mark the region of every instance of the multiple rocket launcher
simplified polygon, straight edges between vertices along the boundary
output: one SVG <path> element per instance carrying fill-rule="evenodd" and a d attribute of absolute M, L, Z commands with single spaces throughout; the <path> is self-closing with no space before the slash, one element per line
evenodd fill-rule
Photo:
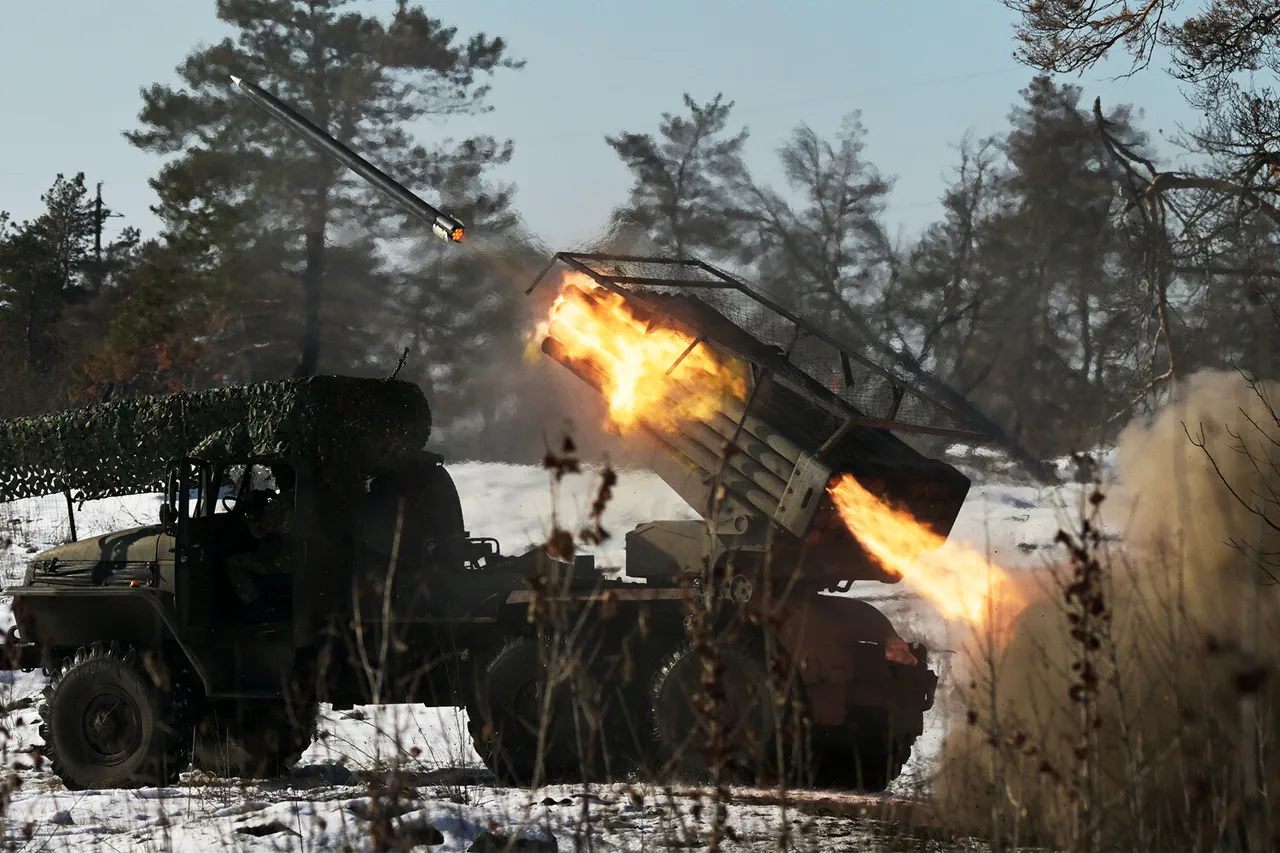
<path fill-rule="evenodd" d="M 718 519 L 742 519 L 763 516 L 799 537 L 806 534 L 816 508 L 832 471 L 766 421 L 748 412 L 743 402 L 721 393 L 713 401 L 669 375 L 665 391 L 668 412 L 710 409 L 703 417 L 691 415 L 666 420 L 654 412 L 641 415 L 641 425 L 662 449 L 684 461 L 685 477 L 670 473 L 663 477 L 692 507 Z M 556 324 L 551 325 L 540 349 L 600 393 L 606 385 L 604 366 L 571 356 L 556 335 Z M 715 500 L 713 482 L 724 486 L 724 498 Z M 689 405 L 696 398 L 700 405 Z"/>
<path fill-rule="evenodd" d="M 825 530 L 843 530 L 833 516 L 826 488 L 835 472 L 824 459 L 837 437 L 848 431 L 848 424 L 821 447 L 808 448 L 750 410 L 752 398 L 740 402 L 721 394 L 714 402 L 702 397 L 700 411 L 715 403 L 708 415 L 659 421 L 651 416 L 641 422 L 663 453 L 649 464 L 692 507 L 713 522 L 718 533 L 761 535 L 765 528 L 781 528 L 801 541 L 820 539 Z M 411 214 L 427 223 L 435 235 L 449 242 L 461 242 L 465 230 L 461 221 L 429 204 L 341 142 L 251 81 L 231 76 L 239 90 L 277 120 L 368 181 Z M 540 346 L 545 353 L 603 394 L 606 366 L 571 357 L 554 334 L 554 324 Z M 948 530 L 967 491 L 968 479 L 949 469 L 961 482 L 942 489 L 953 494 L 939 502 L 930 501 L 939 512 L 937 521 Z M 684 403 L 699 394 L 671 376 L 666 391 L 673 411 L 688 410 Z M 701 329 L 693 345 L 706 345 L 711 336 Z M 749 334 L 731 324 L 737 333 Z M 717 322 L 729 320 L 717 314 Z M 880 573 L 871 568 L 870 577 Z"/>
<path fill-rule="evenodd" d="M 651 300 L 617 287 L 607 275 L 601 280 L 590 272 L 595 288 L 584 279 L 562 282 L 558 300 L 579 306 L 581 311 L 602 318 L 627 315 L 627 321 L 589 331 L 553 309 L 540 350 L 608 399 L 611 378 L 634 373 L 635 365 L 625 364 L 627 350 L 657 354 L 677 344 L 684 349 L 664 368 L 650 363 L 648 389 L 659 397 L 633 409 L 639 426 L 676 465 L 652 457 L 645 461 L 691 506 L 725 533 L 761 533 L 771 525 L 816 544 L 827 524 L 815 523 L 835 469 L 824 460 L 834 444 L 808 446 L 795 429 L 779 429 L 775 422 L 781 415 L 783 425 L 812 416 L 803 403 L 793 408 L 766 407 L 750 388 L 769 383 L 768 372 L 733 348 L 730 339 L 749 339 L 758 347 L 761 342 L 703 301 L 695 309 L 681 295 L 673 298 L 693 310 L 674 317 L 672 298 Z M 664 342 L 645 343 L 651 329 L 667 336 Z M 590 344 L 585 348 L 572 346 L 586 331 Z M 690 358 L 699 347 L 709 351 L 709 359 Z M 573 265 L 571 252 L 557 256 Z M 623 275 L 619 280 L 636 281 L 635 277 Z"/>
<path fill-rule="evenodd" d="M 812 515 L 814 488 L 823 489 L 829 472 L 789 440 L 727 399 L 723 402 L 728 409 L 705 421 L 688 421 L 677 429 L 648 427 L 663 444 L 709 476 L 720 475 L 721 482 L 733 497 L 801 535 Z M 415 216 L 427 222 L 438 237 L 460 243 L 465 232 L 462 223 L 419 198 L 381 170 L 270 93 L 245 78 L 231 76 L 233 83 L 254 103 L 316 147 L 356 172 Z M 567 366 L 598 390 L 602 379 L 590 375 L 590 366 L 573 364 L 557 353 L 557 342 L 550 336 L 543 344 L 544 352 Z M 736 440 L 743 453 L 724 458 L 726 442 Z M 694 393 L 673 380 L 670 394 L 686 395 Z M 704 495 L 683 495 L 696 501 Z"/>
<path fill-rule="evenodd" d="M 849 474 L 890 504 L 901 506 L 929 530 L 945 539 L 968 492 L 969 480 L 949 465 L 924 456 L 888 432 L 889 422 L 866 417 L 821 383 L 805 381 L 807 368 L 729 319 L 730 295 L 755 302 L 764 328 L 778 329 L 780 318 L 810 329 L 802 318 L 789 316 L 741 282 L 717 271 L 700 281 L 690 280 L 687 267 L 700 262 L 561 252 L 555 258 L 593 280 L 596 287 L 570 279 L 559 288 L 560 299 L 580 305 L 597 317 L 631 315 L 610 334 L 595 334 L 577 310 L 553 313 L 540 345 L 543 352 L 609 400 L 618 377 L 633 375 L 637 364 L 618 361 L 625 351 L 671 352 L 673 364 L 647 365 L 645 403 L 629 410 L 654 451 L 643 461 L 711 525 L 720 549 L 784 555 L 808 553 L 811 579 L 895 581 L 899 579 L 866 553 L 843 520 L 828 490 L 832 483 Z M 715 354 L 690 369 L 676 369 L 701 346 Z M 663 337 L 648 348 L 643 340 L 651 335 Z M 686 348 L 672 348 L 671 331 Z M 628 533 L 628 573 L 632 571 Z"/>

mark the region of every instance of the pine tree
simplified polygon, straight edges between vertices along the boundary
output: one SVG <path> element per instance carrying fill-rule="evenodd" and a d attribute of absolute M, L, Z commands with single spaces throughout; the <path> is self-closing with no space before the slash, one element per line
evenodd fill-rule
<path fill-rule="evenodd" d="M 960 158 L 952 184 L 942 193 L 943 219 L 929 226 L 901 262 L 900 269 L 884 292 L 885 325 L 893 341 L 962 394 L 969 394 L 988 377 L 990 362 L 972 368 L 970 364 L 974 338 L 985 325 L 985 314 L 993 300 L 994 282 L 983 262 L 982 245 L 990 220 L 1000 212 L 999 152 L 993 139 L 975 140 L 967 138 L 958 146 Z"/>
<path fill-rule="evenodd" d="M 88 399 L 99 398 L 109 392 L 115 397 L 167 392 L 220 382 L 225 356 L 216 346 L 225 323 L 220 306 L 231 299 L 229 294 L 217 292 L 217 280 L 202 263 L 208 249 L 186 245 L 181 240 L 153 239 L 139 245 L 125 274 L 96 301 L 95 316 L 100 324 L 95 346 L 78 361 Z"/>
<path fill-rule="evenodd" d="M 1091 445 L 1116 426 L 1148 376 L 1150 330 L 1146 326 L 1150 312 L 1140 285 L 1142 252 L 1111 214 L 1118 178 L 1116 163 L 1106 156 L 1090 114 L 1079 107 L 1080 90 L 1038 76 L 1023 92 L 1023 101 L 1010 114 L 1011 129 L 978 160 L 968 154 L 958 182 L 945 194 L 946 217 L 922 236 L 894 289 L 898 322 L 912 346 L 929 340 L 937 371 L 1022 442 L 1042 454 L 1057 454 Z M 1133 127 L 1126 107 L 1108 116 L 1114 130 L 1140 150 L 1144 140 Z M 940 324 L 930 339 L 930 314 L 937 309 Z"/>
<path fill-rule="evenodd" d="M 57 327 L 69 305 L 82 301 L 91 293 L 96 281 L 89 273 L 94 260 L 92 249 L 96 225 L 94 206 L 82 173 L 69 180 L 59 174 L 53 185 L 41 198 L 46 210 L 35 219 L 12 229 L 0 244 L 0 299 L 3 303 L 3 321 L 9 340 L 21 340 L 22 364 L 28 369 L 44 373 L 52 369 L 58 354 Z"/>
<path fill-rule="evenodd" d="M 239 380 L 360 367 L 381 342 L 376 322 L 393 279 L 385 263 L 384 241 L 422 228 L 331 159 L 318 153 L 231 88 L 230 75 L 245 77 L 268 89 L 411 188 L 438 202 L 442 163 L 475 172 L 475 163 L 461 164 L 467 151 L 478 157 L 496 143 L 475 139 L 456 146 L 446 141 L 429 148 L 413 141 L 407 126 L 421 117 L 473 114 L 487 110 L 484 77 L 521 64 L 510 60 L 504 40 L 480 34 L 460 39 L 456 30 L 401 0 L 387 21 L 344 9 L 349 0 L 217 0 L 218 17 L 237 31 L 236 36 L 192 52 L 177 70 L 185 88 L 154 85 L 143 92 L 142 128 L 125 135 L 134 146 L 163 155 L 177 154 L 151 183 L 161 199 L 157 209 L 173 238 L 210 247 L 206 260 L 215 289 L 226 297 L 217 308 L 224 314 L 217 347 L 223 352 L 223 372 Z"/>
<path fill-rule="evenodd" d="M 514 188 L 486 181 L 483 169 L 510 160 L 512 145 L 485 140 L 463 144 L 454 162 L 441 163 L 438 190 L 446 208 L 468 224 L 468 234 L 483 235 L 482 251 L 461 251 L 425 233 L 408 244 L 403 268 L 393 272 L 386 311 L 379 321 L 386 334 L 386 346 L 375 363 L 386 376 L 406 349 L 409 353 L 399 377 L 419 382 L 432 401 L 436 436 L 454 457 L 493 459 L 510 457 L 511 433 L 527 432 L 525 396 L 520 365 L 528 323 L 535 317 L 522 290 L 546 261 L 544 254 L 534 249 L 511 206 Z"/>
<path fill-rule="evenodd" d="M 758 184 L 749 184 L 742 204 L 757 225 L 746 257 L 760 266 L 763 281 L 773 290 L 809 315 L 837 324 L 850 319 L 866 305 L 876 300 L 893 254 L 880 220 L 891 183 L 863 158 L 865 130 L 857 113 L 847 116 L 833 140 L 824 140 L 806 125 L 799 125 L 777 152 L 786 182 L 786 193 Z"/>
<path fill-rule="evenodd" d="M 1015 207 L 1003 220 L 1003 291 L 995 321 L 1002 324 L 1008 400 L 1019 428 L 1047 436 L 1054 433 L 1077 447 L 1092 441 L 1085 428 L 1104 423 L 1118 411 L 1135 386 L 1138 365 L 1134 257 L 1110 215 L 1119 177 L 1117 166 L 1101 147 L 1091 115 L 1079 106 L 1080 88 L 1056 85 L 1046 77 L 1036 77 L 1024 92 L 1024 104 L 1012 113 L 1014 127 L 1003 145 L 1011 167 L 1006 183 Z M 1128 109 L 1122 106 L 1107 117 L 1114 129 L 1141 149 L 1143 141 L 1132 127 Z"/>
<path fill-rule="evenodd" d="M 707 104 L 699 104 L 686 93 L 683 100 L 689 116 L 663 113 L 657 137 L 649 133 L 625 132 L 605 138 L 635 177 L 628 204 L 616 209 L 612 220 L 618 229 L 639 231 L 649 239 L 657 253 L 677 257 L 704 255 L 710 258 L 723 257 L 735 248 L 733 192 L 747 176 L 741 153 L 749 132 L 744 128 L 730 136 L 727 132 L 733 101 L 725 102 L 720 94 Z"/>
<path fill-rule="evenodd" d="M 79 370 L 87 353 L 98 345 L 103 323 L 103 302 L 132 267 L 139 239 L 138 230 L 127 228 L 103 245 L 98 243 L 100 225 L 112 214 L 108 206 L 97 207 L 87 188 L 83 172 L 69 179 L 60 174 L 41 199 L 46 209 L 33 220 L 0 228 L 0 355 L 7 365 L 5 386 L 6 408 L 10 413 L 30 413 L 65 403 L 74 396 Z M 7 223 L 8 216 L 0 216 L 0 223 Z"/>

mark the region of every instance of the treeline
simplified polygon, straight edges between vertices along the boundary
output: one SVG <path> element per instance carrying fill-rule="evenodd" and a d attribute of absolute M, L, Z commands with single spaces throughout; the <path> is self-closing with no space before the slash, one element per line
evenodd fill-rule
<path fill-rule="evenodd" d="M 945 381 L 1032 451 L 1047 456 L 1091 447 L 1112 437 L 1132 417 L 1152 410 L 1171 379 L 1207 366 L 1255 365 L 1255 330 L 1250 305 L 1259 295 L 1269 301 L 1275 282 L 1274 230 L 1259 216 L 1226 211 L 1206 192 L 1194 230 L 1186 222 L 1137 217 L 1124 190 L 1133 159 L 1157 160 L 1129 104 L 1096 115 L 1079 88 L 1038 76 L 1023 90 L 1002 133 L 961 139 L 943 202 L 944 216 L 905 246 L 890 239 L 883 216 L 893 181 L 863 157 L 865 132 L 854 113 L 830 140 L 801 125 L 776 149 L 786 184 L 769 188 L 752 179 L 741 160 L 747 132 L 733 125 L 730 105 L 718 99 L 702 106 L 686 98 L 684 116 L 665 116 L 657 134 L 627 133 L 608 140 L 637 177 L 630 201 L 616 216 L 662 251 L 697 254 L 736 265 L 764 287 L 853 338 L 875 336 Z"/>
<path fill-rule="evenodd" d="M 388 20 L 340 10 L 343 1 L 224 0 L 217 9 L 239 36 L 191 53 L 179 68 L 183 86 L 147 88 L 131 145 L 169 158 L 151 181 L 164 230 L 149 240 L 127 226 L 105 245 L 100 238 L 112 211 L 89 190 L 85 174 L 57 178 L 34 221 L 0 223 L 0 352 L 10 369 L 0 375 L 0 415 L 28 414 L 102 398 L 325 372 L 388 376 L 404 358 L 400 376 L 423 384 L 453 456 L 529 459 L 573 391 L 521 357 L 531 312 L 521 290 L 547 255 L 521 227 L 511 187 L 493 182 L 490 169 L 511 159 L 513 141 L 483 137 L 421 145 L 407 129 L 419 117 L 484 112 L 490 78 L 520 69 L 502 38 L 460 35 L 420 9 L 400 5 Z M 610 247 L 704 257 L 733 268 L 840 332 L 883 340 L 951 385 L 1037 454 L 1057 454 L 1101 441 L 1153 402 L 1171 373 L 1248 360 L 1254 334 L 1238 271 L 1271 257 L 1270 232 L 1238 217 L 1217 236 L 1216 257 L 1237 256 L 1234 272 L 1219 264 L 1176 264 L 1148 222 L 1124 215 L 1120 169 L 1079 89 L 1036 77 L 998 135 L 960 140 L 942 218 L 906 245 L 891 239 L 883 217 L 893 181 L 864 158 L 864 131 L 855 114 L 828 140 L 801 125 L 777 149 L 785 185 L 766 186 L 742 162 L 747 135 L 722 96 L 663 117 L 655 131 L 625 131 L 605 139 L 635 176 L 632 192 L 614 213 Z M 443 245 L 331 161 L 321 157 L 226 86 L 233 72 L 264 84 L 464 222 L 480 251 Z M 1123 139 L 1129 153 L 1154 156 L 1129 107 L 1120 105 L 1103 117 L 1110 139 Z"/>

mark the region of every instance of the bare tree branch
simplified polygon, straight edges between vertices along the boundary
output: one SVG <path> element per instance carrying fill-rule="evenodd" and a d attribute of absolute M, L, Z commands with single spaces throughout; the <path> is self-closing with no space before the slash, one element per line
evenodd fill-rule
<path fill-rule="evenodd" d="M 1005 5 L 1022 16 L 1022 24 L 1016 32 L 1020 45 L 1018 56 L 1024 63 L 1043 70 L 1065 73 L 1079 71 L 1093 66 L 1122 44 L 1133 55 L 1133 63 L 1127 76 L 1147 67 L 1160 40 L 1162 18 L 1175 4 L 1176 0 L 1147 0 L 1135 3 L 1123 0 L 1004 0 Z"/>

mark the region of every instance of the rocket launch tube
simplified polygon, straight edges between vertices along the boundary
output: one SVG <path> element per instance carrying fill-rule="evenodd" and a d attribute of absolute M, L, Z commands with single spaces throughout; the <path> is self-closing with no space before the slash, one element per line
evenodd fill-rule
<path fill-rule="evenodd" d="M 461 242 L 464 232 L 464 225 L 455 218 L 433 207 L 365 159 L 270 93 L 248 80 L 231 75 L 231 80 L 246 96 L 277 120 L 301 136 L 319 150 L 333 157 L 405 208 L 408 212 L 428 223 L 434 234 L 447 241 Z"/>
<path fill-rule="evenodd" d="M 761 491 L 773 505 L 772 513 L 785 490 L 786 483 L 757 464 L 744 454 L 737 453 L 730 456 L 724 464 L 725 482 L 741 477 L 737 490 L 746 494 L 746 490 Z M 689 456 L 710 474 L 715 474 L 720 470 L 723 458 L 723 440 L 708 445 L 696 437 L 693 429 L 686 428 L 687 422 L 682 421 L 673 426 L 655 425 L 674 438 L 672 444 L 678 444 L 682 453 Z M 753 501 L 753 505 L 763 508 Z"/>
<path fill-rule="evenodd" d="M 701 420 L 727 439 L 732 438 L 737 430 L 737 419 L 741 419 L 745 409 L 741 403 L 724 395 L 717 395 L 714 400 L 709 400 L 692 389 L 673 374 L 666 384 L 665 395 L 677 404 L 688 400 L 705 401 L 711 405 L 702 405 L 695 408 L 717 410 L 716 414 Z M 742 429 L 786 461 L 779 461 L 764 453 L 752 454 L 767 469 L 784 480 L 790 477 L 791 469 L 798 461 L 802 452 L 801 448 L 780 434 L 778 430 L 754 415 L 747 415 Z M 548 334 L 553 337 L 568 337 L 562 333 L 558 336 L 556 331 L 566 329 L 580 338 L 580 334 L 569 322 L 558 320 L 549 325 Z M 617 356 L 605 339 L 591 342 L 600 354 L 616 360 Z M 640 345 L 641 336 L 637 333 L 635 344 Z M 739 440 L 741 446 L 743 437 L 740 433 Z"/>
<path fill-rule="evenodd" d="M 736 446 L 758 463 L 765 469 L 783 481 L 789 480 L 794 470 L 795 465 L 773 450 L 745 428 L 737 434 Z M 736 425 L 724 418 L 714 418 L 714 424 L 706 421 L 698 422 L 707 427 L 722 443 L 730 440 L 733 436 Z"/>
<path fill-rule="evenodd" d="M 549 332 L 563 340 L 567 339 L 565 335 L 556 333 L 554 328 L 566 326 L 580 336 L 586 331 L 592 346 L 621 361 L 625 356 L 618 351 L 618 339 L 627 350 L 643 348 L 647 337 L 654 330 L 652 313 L 646 308 L 630 301 L 620 293 L 598 289 L 593 291 L 570 282 L 561 289 L 564 305 L 581 315 L 586 325 L 580 329 L 575 317 L 562 318 L 553 323 Z M 668 370 L 680 363 L 680 373 L 698 375 L 714 375 L 713 371 L 708 371 L 704 362 L 687 358 L 694 348 L 690 347 L 677 358 L 673 358 Z M 617 321 L 616 325 L 600 322 L 598 315 L 610 316 Z M 682 331 L 659 325 L 658 329 L 667 333 L 683 335 Z M 685 343 L 694 343 L 693 337 L 687 337 Z M 718 368 L 719 359 L 712 358 Z M 616 300 L 621 300 L 621 312 L 618 304 Z"/>
<path fill-rule="evenodd" d="M 742 431 L 738 433 L 738 444 L 771 472 L 784 479 L 788 478 L 801 454 L 800 448 L 782 435 L 768 423 L 751 414 L 744 420 Z M 737 424 L 725 411 L 732 407 L 741 418 L 742 406 L 731 400 L 722 400 L 722 409 L 710 417 L 699 420 L 726 440 L 731 439 L 737 431 Z M 671 383 L 676 387 L 669 396 L 675 398 L 700 397 L 676 379 Z"/>
<path fill-rule="evenodd" d="M 715 402 L 723 417 L 714 417 L 707 421 L 710 426 L 726 438 L 732 438 L 737 429 L 737 422 L 743 421 L 743 429 L 750 433 L 789 462 L 791 466 L 774 466 L 762 459 L 758 460 L 777 475 L 785 479 L 790 476 L 790 467 L 797 463 L 802 453 L 801 448 L 781 435 L 775 428 L 753 415 L 743 420 L 744 409 L 742 404 L 730 398 L 718 398 Z M 603 311 L 611 310 L 597 295 L 584 288 L 571 284 L 565 289 L 572 291 L 575 297 Z M 622 297 L 627 310 L 636 320 L 647 324 L 651 318 L 648 311 Z M 687 395 L 695 399 L 701 396 L 673 374 L 671 382 Z M 610 351 L 607 341 L 602 338 L 599 347 L 616 358 L 617 354 Z M 635 344 L 639 345 L 644 334 L 632 329 L 636 336 Z M 549 333 L 554 334 L 555 323 Z"/>
<path fill-rule="evenodd" d="M 680 461 L 678 466 L 686 470 L 702 472 L 694 477 L 708 498 L 713 492 L 710 480 L 715 471 L 698 464 L 680 445 L 683 438 L 658 429 L 648 422 L 642 420 L 641 425 L 656 443 L 662 447 L 672 462 Z M 720 481 L 725 490 L 725 497 L 719 501 L 717 519 L 727 513 L 731 516 L 756 511 L 770 518 L 772 511 L 766 509 L 770 502 L 757 492 L 753 501 L 741 493 L 743 482 L 731 474 Z M 594 388 L 599 390 L 598 377 L 591 375 L 598 371 L 587 363 L 558 358 L 554 351 L 556 342 L 549 339 L 543 343 L 543 350 L 564 367 Z M 679 482 L 664 475 L 665 480 L 700 513 L 705 513 L 705 501 L 691 497 L 679 488 Z"/>
<path fill-rule="evenodd" d="M 689 437 L 673 430 L 663 428 L 646 419 L 642 419 L 645 430 L 676 454 L 682 456 L 702 470 L 709 476 L 714 476 L 720 468 L 720 459 L 711 451 L 703 447 Z M 738 471 L 726 466 L 720 482 L 732 496 L 740 502 L 748 504 L 770 518 L 777 511 L 778 501 L 749 480 Z M 559 342 L 552 337 L 546 337 L 541 344 L 541 350 L 599 392 L 601 383 L 589 374 L 596 373 L 598 369 L 565 356 Z"/>
<path fill-rule="evenodd" d="M 652 431 L 659 433 L 665 442 L 705 471 L 709 477 L 720 476 L 720 482 L 728 490 L 746 499 L 750 504 L 768 517 L 772 517 L 777 510 L 778 500 L 758 487 L 732 467 L 726 465 L 721 471 L 721 458 L 681 433 L 651 426 Z"/>
<path fill-rule="evenodd" d="M 743 430 L 748 432 L 793 465 L 798 462 L 803 452 L 801 448 L 781 434 L 778 430 L 767 422 L 754 415 L 747 414 L 742 403 L 731 398 L 717 400 L 719 414 L 708 424 L 725 438 L 730 438 L 736 429 L 739 421 L 743 423 Z M 674 383 L 686 393 L 696 398 L 701 398 L 698 394 L 673 377 Z"/>
<path fill-rule="evenodd" d="M 711 476 L 717 474 L 721 466 L 721 459 L 715 452 L 703 446 L 690 437 L 675 430 L 656 423 L 647 418 L 641 418 L 646 430 L 653 434 L 677 453 L 685 457 Z M 733 466 L 734 461 L 743 464 L 741 457 L 731 458 L 729 464 L 722 473 L 722 484 L 736 495 L 770 517 L 777 509 L 778 499 L 764 491 Z M 542 350 L 599 391 L 599 383 L 588 377 L 587 372 L 598 372 L 598 368 L 581 364 L 576 360 L 568 358 L 562 353 L 560 344 L 551 336 L 542 343 Z"/>
<path fill-rule="evenodd" d="M 781 500 L 787 485 L 786 479 L 768 470 L 742 448 L 742 452 L 736 452 L 728 456 L 728 464 L 748 478 L 756 485 L 762 488 L 776 500 Z M 719 459 L 724 457 L 728 441 L 700 421 L 680 418 L 677 423 L 678 429 L 687 436 L 712 453 Z"/>
<path fill-rule="evenodd" d="M 761 442 L 755 441 L 745 431 L 738 436 L 740 453 L 730 455 L 728 465 L 740 472 L 754 484 L 765 489 L 775 500 L 781 500 L 794 467 L 773 453 Z M 723 435 L 692 413 L 676 419 L 678 429 L 719 458 L 725 454 L 724 446 L 734 432 L 734 425 L 726 420 Z M 693 395 L 681 386 L 674 386 L 674 382 L 666 381 L 663 385 L 663 401 L 674 411 L 688 410 L 688 405 L 682 405 L 681 397 L 687 400 Z M 562 342 L 568 334 L 577 334 L 577 330 L 565 321 L 556 321 L 548 328 L 548 338 L 563 346 Z M 616 356 L 604 342 L 592 340 L 595 358 L 616 361 Z M 769 464 L 754 458 L 753 449 L 768 459 Z M 618 368 L 604 369 L 605 374 L 614 374 Z M 703 405 L 697 408 L 704 411 L 707 406 Z"/>
<path fill-rule="evenodd" d="M 564 289 L 574 291 L 577 297 L 601 310 L 609 310 L 609 306 L 605 305 L 596 293 L 575 284 L 567 284 Z M 622 298 L 627 310 L 633 318 L 647 326 L 652 322 L 652 315 L 649 309 Z M 616 291 L 603 291 L 616 295 Z"/>

